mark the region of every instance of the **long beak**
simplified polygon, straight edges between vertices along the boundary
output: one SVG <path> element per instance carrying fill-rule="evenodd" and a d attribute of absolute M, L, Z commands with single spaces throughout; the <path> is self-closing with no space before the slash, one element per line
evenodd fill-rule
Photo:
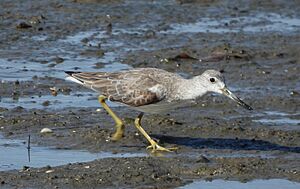
<path fill-rule="evenodd" d="M 221 88 L 222 94 L 223 94 L 228 97 L 237 102 L 238 104 L 246 109 L 251 110 L 253 110 L 253 108 L 248 105 L 240 99 L 225 87 L 222 89 Z"/>

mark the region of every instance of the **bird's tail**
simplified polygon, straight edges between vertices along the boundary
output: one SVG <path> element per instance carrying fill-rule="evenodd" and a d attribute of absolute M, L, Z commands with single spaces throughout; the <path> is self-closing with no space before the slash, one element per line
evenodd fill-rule
<path fill-rule="evenodd" d="M 73 77 L 73 74 L 77 74 L 82 72 L 65 71 L 66 75 L 67 73 L 68 75 L 66 78 L 66 80 L 71 81 L 82 85 L 85 83 L 77 78 Z"/>

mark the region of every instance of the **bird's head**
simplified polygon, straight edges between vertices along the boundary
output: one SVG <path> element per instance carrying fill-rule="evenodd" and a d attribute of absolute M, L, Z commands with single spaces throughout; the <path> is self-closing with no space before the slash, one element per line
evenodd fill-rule
<path fill-rule="evenodd" d="M 223 76 L 219 71 L 213 70 L 207 70 L 200 76 L 202 81 L 201 82 L 203 87 L 205 87 L 207 91 L 222 94 L 228 97 L 236 102 L 243 107 L 249 110 L 252 110 L 252 108 L 241 100 L 228 89 L 225 83 L 225 80 Z"/>

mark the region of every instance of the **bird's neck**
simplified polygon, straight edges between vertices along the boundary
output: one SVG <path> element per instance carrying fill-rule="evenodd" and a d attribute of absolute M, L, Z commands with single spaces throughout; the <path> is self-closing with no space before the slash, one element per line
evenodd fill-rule
<path fill-rule="evenodd" d="M 201 76 L 198 76 L 190 79 L 186 79 L 182 80 L 182 82 L 178 88 L 178 94 L 181 96 L 178 98 L 182 99 L 187 100 L 193 100 L 201 96 L 202 96 L 207 93 L 207 91 L 205 85 L 202 85 L 200 81 L 199 83 L 199 77 Z"/>

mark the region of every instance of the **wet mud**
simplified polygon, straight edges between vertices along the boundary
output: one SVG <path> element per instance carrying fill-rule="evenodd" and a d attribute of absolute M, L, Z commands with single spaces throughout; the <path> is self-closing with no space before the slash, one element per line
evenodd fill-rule
<path fill-rule="evenodd" d="M 114 154 L 128 153 L 133 154 L 145 153 L 145 156 L 119 157 L 100 158 L 89 162 L 70 163 L 65 165 L 34 168 L 25 166 L 21 169 L 0 171 L 0 188 L 174 188 L 185 185 L 196 180 L 208 180 L 221 179 L 245 182 L 257 179 L 286 179 L 300 183 L 300 82 L 299 78 L 300 66 L 300 31 L 299 2 L 284 0 L 239 2 L 210 0 L 146 1 L 106 0 L 42 1 L 19 2 L 4 0 L 0 5 L 0 39 L 0 132 L 7 140 L 16 139 L 29 140 L 34 145 L 66 150 L 84 150 L 92 153 L 107 152 Z M 133 122 L 138 113 L 130 109 L 112 104 L 113 109 L 126 123 L 126 132 L 122 140 L 116 142 L 111 140 L 111 136 L 114 131 L 114 123 L 97 101 L 97 94 L 76 84 L 64 80 L 64 70 L 91 71 L 113 71 L 127 69 L 133 67 L 155 67 L 178 73 L 185 77 L 191 77 L 211 68 L 220 70 L 225 76 L 227 85 L 238 96 L 253 107 L 253 111 L 244 110 L 225 97 L 209 94 L 190 107 L 179 108 L 162 115 L 145 115 L 142 122 L 144 129 L 163 146 L 179 148 L 175 153 L 152 154 L 146 150 L 148 143 L 134 127 Z M 54 132 L 48 133 L 39 133 L 44 128 L 49 128 Z"/>

